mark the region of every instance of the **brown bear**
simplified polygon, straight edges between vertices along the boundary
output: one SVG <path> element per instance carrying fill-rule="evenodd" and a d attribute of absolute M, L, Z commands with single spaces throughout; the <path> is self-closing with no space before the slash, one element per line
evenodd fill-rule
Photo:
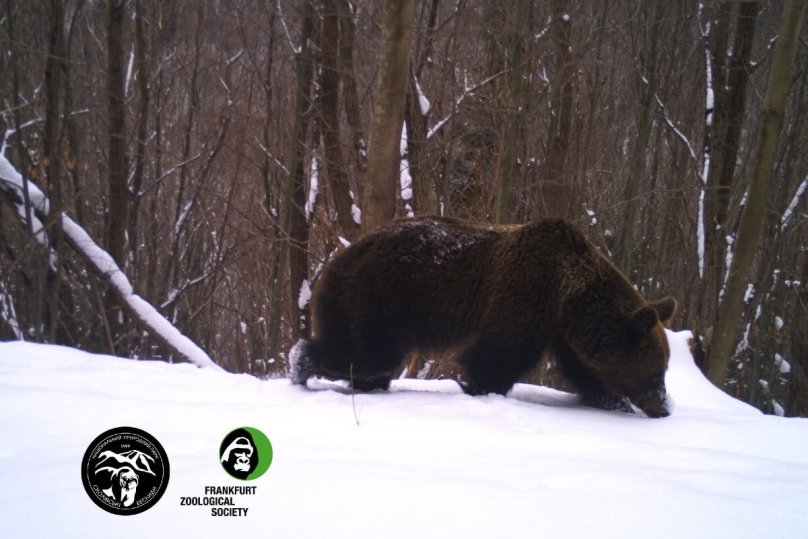
<path fill-rule="evenodd" d="M 584 404 L 601 408 L 631 411 L 630 403 L 650 417 L 668 416 L 664 378 L 670 352 L 661 322 L 671 318 L 677 305 L 670 296 L 653 303 L 646 302 L 623 275 L 578 230 L 563 219 L 542 219 L 518 226 L 492 226 L 439 217 L 400 220 L 360 239 L 328 263 L 315 287 L 312 299 L 313 339 L 299 341 L 290 353 L 291 381 L 302 385 L 312 376 L 349 380 L 357 391 L 388 389 L 392 375 L 409 352 L 460 349 L 458 361 L 463 371 L 459 383 L 467 394 L 507 393 L 514 383 L 541 360 L 544 351 L 552 352 L 565 376 L 578 391 Z"/>

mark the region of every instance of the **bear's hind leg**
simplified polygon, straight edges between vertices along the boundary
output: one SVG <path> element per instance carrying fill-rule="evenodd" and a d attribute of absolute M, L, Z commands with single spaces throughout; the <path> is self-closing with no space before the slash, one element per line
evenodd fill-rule
<path fill-rule="evenodd" d="M 514 345 L 518 340 L 499 339 L 488 337 L 481 337 L 460 356 L 458 362 L 463 368 L 463 376 L 460 385 L 464 392 L 470 395 L 483 395 L 491 393 L 506 395 L 512 387 L 530 368 L 536 364 L 541 356 L 541 351 L 525 345 L 519 346 Z"/>

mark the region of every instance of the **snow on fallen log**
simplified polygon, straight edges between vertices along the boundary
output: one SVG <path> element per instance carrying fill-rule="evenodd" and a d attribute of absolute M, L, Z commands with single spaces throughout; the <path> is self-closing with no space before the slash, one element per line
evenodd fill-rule
<path fill-rule="evenodd" d="M 149 303 L 135 293 L 129 280 L 110 255 L 96 243 L 82 227 L 62 212 L 61 224 L 67 243 L 82 257 L 91 269 L 110 284 L 111 289 L 128 313 L 141 322 L 163 346 L 200 367 L 220 368 L 205 351 L 184 335 Z M 0 181 L 21 196 L 12 201 L 17 207 L 19 215 L 25 216 L 23 189 L 23 178 L 5 156 L 0 153 Z M 42 191 L 28 180 L 27 185 L 31 208 L 37 215 L 40 222 L 44 222 L 50 208 L 48 199 Z M 41 242 L 45 236 L 35 229 L 34 233 Z"/>

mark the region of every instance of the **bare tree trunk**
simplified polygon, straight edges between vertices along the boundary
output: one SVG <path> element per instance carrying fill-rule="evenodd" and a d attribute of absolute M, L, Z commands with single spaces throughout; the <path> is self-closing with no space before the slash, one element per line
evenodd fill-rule
<path fill-rule="evenodd" d="M 347 171 L 344 163 L 339 130 L 339 94 L 340 68 L 339 61 L 340 41 L 346 37 L 340 31 L 340 20 L 338 0 L 327 0 L 323 17 L 323 61 L 321 83 L 322 135 L 326 169 L 336 210 L 340 233 L 353 242 L 358 236 L 359 228 L 352 216 L 350 190 Z"/>
<path fill-rule="evenodd" d="M 495 213 L 495 222 L 500 223 L 508 223 L 512 218 L 513 181 L 516 169 L 517 153 L 517 146 L 519 142 L 519 131 L 524 113 L 522 109 L 523 104 L 524 64 L 523 58 L 524 42 L 527 33 L 528 9 L 529 4 L 527 0 L 515 0 L 512 12 L 514 19 L 510 39 L 508 65 L 510 69 L 509 90 L 510 95 L 507 115 L 505 135 L 501 152 L 501 160 L 497 186 L 497 193 Z"/>
<path fill-rule="evenodd" d="M 413 192 L 413 211 L 418 214 L 429 214 L 436 213 L 438 209 L 437 197 L 433 176 L 428 169 L 426 158 L 427 126 L 427 118 L 421 109 L 419 87 L 415 74 L 411 73 L 409 89 L 407 96 L 405 116 L 407 131 L 407 157 Z"/>
<path fill-rule="evenodd" d="M 336 0 L 340 16 L 340 32 L 339 51 L 342 80 L 343 102 L 347 120 L 351 130 L 354 148 L 355 170 L 357 177 L 357 185 L 362 185 L 366 169 L 367 149 L 360 119 L 359 101 L 354 71 L 353 56 L 355 33 L 355 26 L 347 0 Z"/>
<path fill-rule="evenodd" d="M 279 215 L 278 201 L 274 200 L 273 189 L 273 175 L 269 172 L 273 166 L 272 157 L 265 151 L 261 174 L 264 193 L 264 208 L 271 222 L 269 236 L 271 243 L 275 248 L 268 262 L 269 269 L 267 277 L 270 289 L 269 321 L 267 327 L 267 357 L 274 359 L 280 356 L 281 347 L 283 283 L 282 274 L 285 269 L 281 264 L 281 252 L 285 251 L 285 246 L 281 242 L 281 237 L 284 233 L 281 229 Z M 263 142 L 265 149 L 270 147 L 272 129 L 271 124 L 274 86 L 273 71 L 275 56 L 276 22 L 276 13 L 272 9 L 267 25 L 269 34 L 268 36 L 265 78 L 264 83 L 264 100 L 266 115 L 263 127 Z"/>
<path fill-rule="evenodd" d="M 123 270 L 126 266 L 126 238 L 128 203 L 128 197 L 126 175 L 126 141 L 124 81 L 125 74 L 124 67 L 123 34 L 124 28 L 125 0 L 109 0 L 107 7 L 108 23 L 108 44 L 107 85 L 109 133 L 109 209 L 106 244 L 111 256 Z"/>
<path fill-rule="evenodd" d="M 293 340 L 308 336 L 310 330 L 305 306 L 301 309 L 300 295 L 302 286 L 307 277 L 308 269 L 308 227 L 304 209 L 306 200 L 304 163 L 311 105 L 311 89 L 313 78 L 313 64 L 310 42 L 314 34 L 314 20 L 315 14 L 312 0 L 305 0 L 301 41 L 297 55 L 297 82 L 295 98 L 295 121 L 292 139 L 292 157 L 287 180 L 284 190 L 284 222 L 288 240 L 281 254 L 286 253 L 288 262 L 291 303 L 291 323 Z M 285 261 L 281 260 L 281 268 Z"/>
<path fill-rule="evenodd" d="M 194 205 L 194 201 L 186 202 L 186 193 L 189 178 L 188 173 L 194 132 L 197 127 L 197 113 L 200 108 L 200 88 L 201 84 L 199 76 L 203 45 L 202 41 L 204 2 L 196 5 L 197 11 L 194 23 L 194 34 L 193 57 L 191 68 L 189 95 L 187 99 L 188 106 L 187 121 L 183 135 L 181 165 L 179 173 L 179 184 L 177 190 L 173 223 L 173 235 L 171 251 L 169 253 L 165 282 L 168 288 L 167 294 L 179 288 L 183 261 L 180 246 Z"/>
<path fill-rule="evenodd" d="M 138 78 L 139 99 L 137 117 L 137 141 L 132 184 L 132 201 L 128 225 L 128 237 L 132 262 L 132 273 L 135 280 L 139 266 L 138 261 L 139 237 L 139 212 L 146 157 L 148 130 L 148 117 L 150 109 L 149 81 L 150 61 L 150 52 L 147 47 L 145 30 L 145 26 L 149 20 L 143 6 L 143 0 L 135 0 L 135 56 Z"/>
<path fill-rule="evenodd" d="M 718 306 L 720 293 L 726 274 L 725 260 L 728 246 L 726 240 L 730 226 L 728 219 L 731 193 L 736 182 L 735 169 L 740 147 L 740 138 L 743 125 L 747 81 L 750 75 L 749 65 L 758 9 L 757 2 L 746 2 L 738 6 L 737 28 L 732 39 L 732 53 L 727 62 L 730 37 L 730 9 L 736 8 L 735 4 L 718 4 L 719 14 L 713 36 L 712 52 L 714 77 L 715 109 L 709 112 L 713 115 L 712 125 L 707 126 L 710 161 L 705 197 L 704 219 L 705 245 L 705 272 L 704 299 L 700 317 L 704 328 L 712 325 Z"/>
<path fill-rule="evenodd" d="M 21 64 L 17 50 L 18 42 L 15 33 L 15 21 L 16 17 L 12 0 L 6 0 L 6 13 L 8 28 L 8 40 L 9 44 L 8 55 L 11 64 L 12 100 L 12 112 L 18 162 L 20 166 L 22 181 L 22 194 L 25 205 L 25 228 L 33 238 L 34 228 L 30 203 L 28 176 L 25 171 L 33 169 L 32 163 L 23 143 L 21 111 L 22 107 L 20 89 L 20 74 Z M 26 295 L 20 314 L 21 335 L 24 335 L 22 328 L 27 325 L 33 329 L 32 336 L 35 342 L 43 342 L 43 329 L 45 317 L 46 269 L 44 265 L 34 269 L 31 273 L 31 285 L 32 293 Z M 37 251 L 40 247 L 36 242 L 31 241 L 32 249 Z M 24 311 L 29 311 L 29 315 L 26 320 Z"/>
<path fill-rule="evenodd" d="M 62 271 L 61 261 L 63 236 L 60 222 L 57 216 L 61 214 L 63 204 L 61 144 L 60 95 L 62 88 L 62 74 L 64 58 L 64 12 L 61 0 L 50 0 L 50 24 L 48 58 L 46 64 L 45 78 L 46 110 L 43 142 L 45 167 L 52 207 L 46 225 L 51 235 L 51 247 L 56 253 L 55 261 L 56 269 L 55 275 L 49 273 L 50 256 L 45 256 L 43 272 L 48 286 L 47 310 L 48 340 L 55 343 L 59 316 L 59 301 Z M 46 298 L 42 295 L 40 301 Z"/>
<path fill-rule="evenodd" d="M 412 208 L 415 214 L 432 214 L 438 212 L 438 200 L 434 174 L 427 160 L 427 152 L 428 110 L 422 110 L 423 89 L 420 80 L 423 71 L 433 53 L 435 31 L 440 0 L 431 0 L 422 39 L 416 41 L 413 45 L 415 52 L 413 56 L 414 65 L 411 66 L 406 104 L 405 117 L 407 132 L 407 158 L 413 191 Z M 422 19 L 427 7 L 426 1 L 422 5 L 422 16 L 417 18 Z"/>
<path fill-rule="evenodd" d="M 808 327 L 804 324 L 794 324 L 789 339 L 791 343 L 793 372 L 786 403 L 787 415 L 808 417 Z M 808 309 L 808 257 L 803 253 L 803 261 L 800 271 L 797 276 L 801 283 L 798 289 L 791 299 L 796 308 L 802 309 L 804 314 Z"/>
<path fill-rule="evenodd" d="M 555 56 L 555 82 L 552 90 L 551 103 L 552 114 L 546 147 L 542 178 L 542 192 L 543 214 L 571 218 L 576 206 L 575 195 L 576 191 L 574 181 L 565 177 L 565 167 L 572 123 L 572 84 L 575 72 L 572 60 L 571 25 L 570 18 L 566 13 L 568 9 L 568 0 L 553 0 L 551 28 Z"/>
<path fill-rule="evenodd" d="M 719 308 L 716 328 L 708 355 L 708 376 L 716 385 L 723 386 L 735 341 L 740 329 L 741 314 L 748 282 L 766 214 L 774 165 L 782 127 L 800 29 L 808 1 L 786 1 L 779 37 L 776 46 L 756 142 L 752 155 L 752 167 L 748 181 L 749 191 L 747 202 L 741 214 L 736 243 L 737 247 L 729 272 L 725 295 Z"/>
<path fill-rule="evenodd" d="M 125 271 L 127 259 L 126 234 L 128 223 L 128 196 L 126 172 L 125 106 L 123 34 L 125 11 L 125 0 L 110 0 L 107 4 L 107 87 L 108 109 L 108 169 L 109 206 L 105 242 L 107 250 L 120 268 Z M 105 315 L 113 341 L 112 346 L 120 338 L 124 325 L 119 313 L 122 305 L 114 291 L 109 290 L 105 298 Z"/>
<path fill-rule="evenodd" d="M 73 40 L 75 35 L 76 25 L 80 18 L 80 14 L 84 4 L 84 0 L 79 0 L 74 6 L 72 12 L 65 14 L 65 28 L 67 32 L 64 41 L 63 84 L 64 90 L 64 105 L 62 113 L 62 124 L 66 132 L 64 136 L 65 144 L 63 151 L 63 171 L 65 175 L 63 182 L 65 189 L 63 193 L 64 208 L 74 214 L 80 219 L 83 215 L 83 204 L 77 201 L 77 195 L 81 190 L 81 180 L 77 164 L 80 148 L 81 135 L 79 131 L 79 123 L 72 113 L 75 109 L 74 96 L 74 81 L 71 77 L 75 67 L 70 59 Z"/>
<path fill-rule="evenodd" d="M 437 22 L 437 18 L 440 2 L 440 0 L 431 0 L 422 50 L 419 51 L 417 64 L 413 70 L 417 79 L 421 78 L 424 68 L 430 61 L 434 46 L 434 38 Z M 423 3 L 425 8 L 426 2 Z"/>
<path fill-rule="evenodd" d="M 616 251 L 616 260 L 624 270 L 630 268 L 635 246 L 635 234 L 640 207 L 639 199 L 641 180 L 645 169 L 646 155 L 653 123 L 653 114 L 656 107 L 655 96 L 657 89 L 657 68 L 659 33 L 663 19 L 664 3 L 660 2 L 653 4 L 654 13 L 649 36 L 649 49 L 643 75 L 645 82 L 641 85 L 640 114 L 638 121 L 637 134 L 632 151 L 629 167 L 629 175 L 626 181 L 623 197 L 625 204 L 623 223 Z"/>
<path fill-rule="evenodd" d="M 382 38 L 378 85 L 376 89 L 368 157 L 368 168 L 362 198 L 362 234 L 366 234 L 391 221 L 395 214 L 395 203 L 400 171 L 400 143 L 405 110 L 415 0 L 385 0 L 382 30 Z"/>

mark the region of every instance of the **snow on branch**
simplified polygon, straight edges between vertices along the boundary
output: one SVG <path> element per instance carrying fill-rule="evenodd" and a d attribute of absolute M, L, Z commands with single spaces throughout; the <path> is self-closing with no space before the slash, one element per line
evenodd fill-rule
<path fill-rule="evenodd" d="M 660 98 L 658 94 L 655 94 L 655 98 L 666 124 L 683 143 L 687 148 L 690 155 L 694 162 L 698 162 L 698 159 L 692 145 L 687 137 L 675 124 L 668 115 L 666 106 Z"/>
<path fill-rule="evenodd" d="M 110 284 L 111 288 L 127 311 L 149 329 L 151 334 L 169 349 L 200 367 L 220 368 L 208 355 L 208 354 L 182 333 L 156 310 L 153 306 L 135 293 L 128 279 L 109 254 L 96 244 L 86 231 L 68 216 L 62 212 L 61 225 L 67 241 L 94 271 Z M 23 179 L 19 173 L 4 155 L 0 154 L 0 185 L 4 187 L 4 191 L 10 191 L 21 196 L 14 197 L 13 202 L 18 208 L 18 212 L 23 210 Z M 27 181 L 31 207 L 43 222 L 49 210 L 49 201 L 43 192 L 31 182 Z"/>
<path fill-rule="evenodd" d="M 302 52 L 302 47 L 295 45 L 294 41 L 289 30 L 285 17 L 282 10 L 280 0 L 277 0 L 276 3 L 277 12 L 281 21 L 284 32 L 288 43 L 294 55 L 298 55 Z"/>
<path fill-rule="evenodd" d="M 790 202 L 781 219 L 780 226 L 780 231 L 783 232 L 788 225 L 799 202 L 804 193 L 805 193 L 808 186 L 808 175 L 806 175 Z"/>
<path fill-rule="evenodd" d="M 478 84 L 471 86 L 466 83 L 464 91 L 455 101 L 453 110 L 448 114 L 437 122 L 433 127 L 429 128 L 425 138 L 430 139 L 435 135 L 441 131 L 448 122 L 450 120 L 454 117 L 461 104 L 468 98 L 474 96 L 479 89 L 490 83 L 511 70 L 506 69 L 488 77 Z"/>

